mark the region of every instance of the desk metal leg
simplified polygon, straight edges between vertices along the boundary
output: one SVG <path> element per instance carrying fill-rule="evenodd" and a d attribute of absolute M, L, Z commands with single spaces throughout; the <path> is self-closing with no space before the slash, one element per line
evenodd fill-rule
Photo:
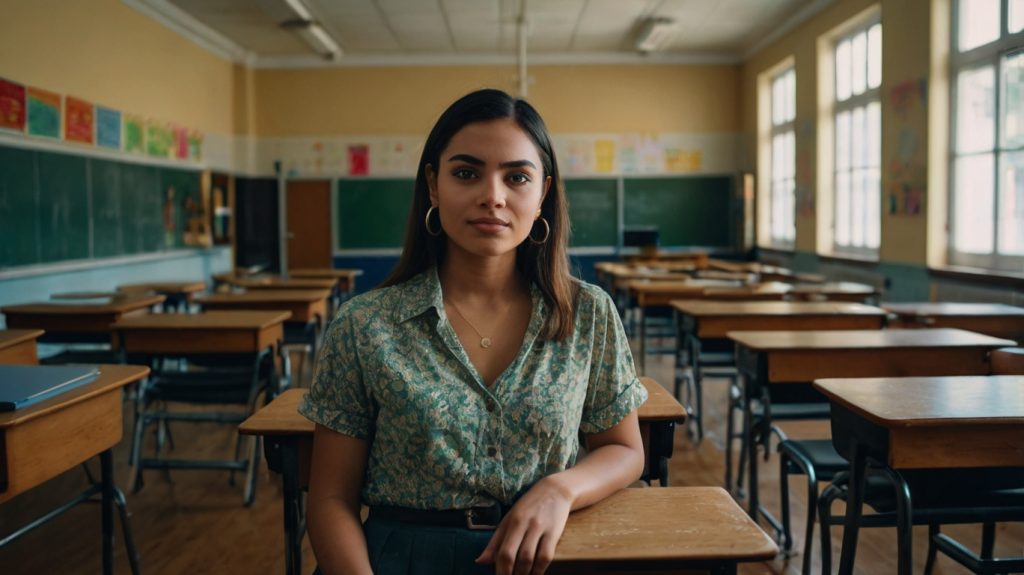
<path fill-rule="evenodd" d="M 855 441 L 852 446 L 847 501 L 843 538 L 839 571 L 839 575 L 852 575 L 863 505 L 866 473 L 866 456 L 860 446 Z"/>
<path fill-rule="evenodd" d="M 297 442 L 289 439 L 280 440 L 281 469 L 283 486 L 283 508 L 285 540 L 286 575 L 301 575 L 303 525 L 304 521 L 300 489 L 298 483 L 298 449 Z"/>
<path fill-rule="evenodd" d="M 103 571 L 105 575 L 113 575 L 113 512 L 114 492 L 113 473 L 112 452 L 109 448 L 100 454 L 101 466 L 102 498 L 101 508 L 102 524 L 102 545 Z"/>
<path fill-rule="evenodd" d="M 748 515 L 757 523 L 759 510 L 758 469 L 758 454 L 756 436 L 752 411 L 752 398 L 748 395 L 744 412 L 744 422 L 745 434 L 742 441 L 746 448 L 745 452 L 747 457 L 748 472 Z"/>

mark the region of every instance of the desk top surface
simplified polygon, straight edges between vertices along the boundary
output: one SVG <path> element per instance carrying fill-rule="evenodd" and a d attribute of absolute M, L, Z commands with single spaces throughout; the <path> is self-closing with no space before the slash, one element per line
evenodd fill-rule
<path fill-rule="evenodd" d="M 72 291 L 70 292 L 57 292 L 50 295 L 51 300 L 98 300 L 124 297 L 123 293 L 116 292 L 94 291 Z"/>
<path fill-rule="evenodd" d="M 326 268 L 300 268 L 288 270 L 289 276 L 293 278 L 345 278 L 349 279 L 360 276 L 364 273 L 362 269 Z"/>
<path fill-rule="evenodd" d="M 228 304 L 261 303 L 311 303 L 327 299 L 331 294 L 330 290 L 325 289 L 305 290 L 278 290 L 268 289 L 248 291 L 241 293 L 217 293 L 199 297 L 196 301 L 201 304 L 213 304 L 224 303 Z"/>
<path fill-rule="evenodd" d="M 166 282 L 152 282 L 123 284 L 118 286 L 118 290 L 122 292 L 133 293 L 139 293 L 154 292 L 161 293 L 190 294 L 200 292 L 206 289 L 205 283 L 201 281 L 188 281 L 178 282 L 168 281 Z"/>
<path fill-rule="evenodd" d="M 739 344 L 758 351 L 862 349 L 932 348 L 941 347 L 982 347 L 993 348 L 1014 346 L 1016 342 L 952 328 L 926 329 L 845 330 L 839 331 L 820 330 L 798 331 L 729 331 L 727 336 Z"/>
<path fill-rule="evenodd" d="M 41 402 L 25 408 L 13 411 L 0 413 L 0 430 L 16 426 L 45 415 L 59 411 L 65 407 L 101 394 L 115 388 L 121 387 L 142 379 L 149 374 L 150 369 L 144 366 L 124 365 L 98 365 L 100 373 L 94 381 L 73 389 Z"/>
<path fill-rule="evenodd" d="M 220 329 L 262 329 L 272 327 L 285 321 L 291 317 L 291 313 L 287 311 L 211 311 L 199 314 L 151 314 L 143 316 L 123 318 L 118 321 L 112 326 L 114 330 L 122 330 L 203 329 L 215 330 Z"/>
<path fill-rule="evenodd" d="M 941 377 L 826 379 L 816 380 L 814 385 L 832 401 L 842 405 L 872 422 L 887 428 L 923 426 L 974 425 L 1024 425 L 1024 376 L 955 376 Z"/>
<path fill-rule="evenodd" d="M 1024 320 L 1024 308 L 997 303 L 921 302 L 919 303 L 881 303 L 881 307 L 890 312 L 905 317 L 913 316 L 922 317 L 936 316 L 949 317 L 966 317 L 1011 316 L 1018 317 Z"/>
<path fill-rule="evenodd" d="M 308 435 L 313 433 L 315 426 L 313 422 L 298 414 L 297 409 L 307 389 L 289 389 L 282 393 L 269 404 L 260 409 L 239 425 L 239 432 L 244 435 L 273 435 L 277 436 L 300 435 Z M 648 399 L 638 410 L 638 414 L 643 421 L 672 421 L 681 422 L 685 421 L 685 411 L 679 402 L 659 384 L 652 379 L 644 377 L 641 382 L 647 390 L 649 395 Z"/>
<path fill-rule="evenodd" d="M 337 285 L 339 280 L 335 278 L 283 278 L 274 276 L 272 277 L 250 278 L 236 278 L 228 281 L 231 284 L 249 289 L 332 289 Z"/>
<path fill-rule="evenodd" d="M 824 283 L 796 283 L 792 285 L 791 293 L 798 294 L 863 294 L 868 295 L 877 294 L 879 290 L 869 285 L 853 282 L 826 282 Z"/>
<path fill-rule="evenodd" d="M 44 334 L 44 330 L 34 329 L 7 329 L 5 330 L 0 330 L 0 350 L 4 349 L 29 341 L 34 341 Z"/>
<path fill-rule="evenodd" d="M 45 302 L 7 306 L 0 308 L 0 312 L 45 315 L 72 315 L 95 314 L 122 313 L 146 308 L 162 303 L 167 298 L 162 295 L 128 295 L 124 297 L 109 298 L 102 302 L 83 303 L 72 300 L 63 303 L 53 302 Z"/>
<path fill-rule="evenodd" d="M 620 280 L 638 280 L 677 281 L 685 281 L 691 277 L 689 274 L 681 272 L 650 269 L 639 269 L 622 266 L 604 270 L 609 274 Z"/>
<path fill-rule="evenodd" d="M 802 302 L 746 301 L 727 302 L 708 300 L 675 300 L 671 302 L 673 308 L 683 313 L 697 317 L 764 316 L 828 316 L 847 315 L 870 316 L 886 316 L 886 311 L 880 308 L 857 303 L 833 302 Z"/>
<path fill-rule="evenodd" d="M 688 280 L 651 281 L 639 280 L 629 281 L 628 288 L 631 292 L 649 294 L 671 294 L 678 293 L 683 295 L 696 294 L 702 294 L 706 289 L 729 288 L 740 288 L 737 282 L 724 280 L 702 279 L 686 279 Z"/>
<path fill-rule="evenodd" d="M 742 562 L 772 559 L 778 550 L 774 542 L 749 517 L 724 490 L 718 487 L 625 488 L 593 506 L 571 513 L 555 554 L 555 562 L 612 561 L 628 561 L 640 563 L 647 561 L 715 561 Z"/>

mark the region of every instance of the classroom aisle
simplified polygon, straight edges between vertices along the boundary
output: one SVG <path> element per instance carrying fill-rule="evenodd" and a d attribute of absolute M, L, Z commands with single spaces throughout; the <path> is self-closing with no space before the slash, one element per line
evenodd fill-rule
<path fill-rule="evenodd" d="M 142 567 L 146 575 L 217 574 L 278 575 L 284 572 L 280 481 L 262 463 L 256 502 L 251 509 L 242 507 L 241 475 L 235 487 L 229 486 L 226 472 L 180 471 L 167 474 L 148 470 L 144 490 L 128 495 L 136 541 L 142 560 Z M 0 564 L 5 575 L 52 573 L 84 575 L 100 572 L 99 517 L 95 507 L 81 506 L 0 552 Z M 692 444 L 681 428 L 677 430 L 675 454 L 669 465 L 673 485 L 721 485 L 724 465 L 719 441 L 724 430 L 725 380 L 712 379 L 707 382 L 706 401 L 708 438 L 698 446 Z M 0 529 L 4 534 L 30 517 L 85 486 L 84 472 L 76 469 L 27 494 L 5 504 Z M 228 427 L 209 424 L 182 426 L 172 426 L 177 452 L 197 455 L 229 453 L 236 436 Z M 893 529 L 862 530 L 856 572 L 865 575 L 895 573 L 895 542 Z M 800 571 L 801 554 L 791 558 L 741 566 L 739 573 L 746 575 L 774 574 L 797 575 Z M 995 553 L 1019 553 L 1024 546 L 1024 524 L 999 525 Z M 762 499 L 770 509 L 778 509 L 777 458 L 762 464 Z M 793 529 L 801 549 L 805 515 L 803 477 L 792 478 Z M 648 374 L 669 387 L 672 373 L 669 356 L 648 356 Z M 822 421 L 784 427 L 792 437 L 819 436 L 828 427 Z M 975 548 L 980 540 L 980 527 L 971 525 L 943 529 Z M 118 485 L 127 485 L 127 439 L 115 451 L 115 472 Z M 926 528 L 915 529 L 915 573 L 923 570 Z M 962 574 L 967 571 L 940 555 L 934 575 Z M 130 573 L 119 534 L 116 530 L 115 552 L 118 575 Z M 313 556 L 307 540 L 304 545 L 304 572 L 313 572 Z M 839 550 L 841 531 L 833 529 L 833 549 Z M 815 545 L 814 570 L 818 572 L 818 551 Z M 98 464 L 90 462 L 95 473 Z"/>

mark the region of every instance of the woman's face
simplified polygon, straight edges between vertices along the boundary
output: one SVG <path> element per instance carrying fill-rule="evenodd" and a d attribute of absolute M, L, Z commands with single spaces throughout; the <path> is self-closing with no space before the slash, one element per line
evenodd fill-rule
<path fill-rule="evenodd" d="M 496 256 L 511 253 L 528 237 L 550 183 L 550 178 L 545 178 L 539 152 L 530 137 L 510 118 L 468 124 L 455 134 L 440 155 L 438 166 L 427 166 L 427 177 L 432 205 L 437 207 L 442 227 L 448 238 L 450 248 L 460 249 L 478 256 Z"/>

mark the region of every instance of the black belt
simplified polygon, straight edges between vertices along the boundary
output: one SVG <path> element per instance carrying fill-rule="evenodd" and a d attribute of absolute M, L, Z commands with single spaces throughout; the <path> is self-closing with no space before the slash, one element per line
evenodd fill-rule
<path fill-rule="evenodd" d="M 464 528 L 474 530 L 495 530 L 500 523 L 507 510 L 497 503 L 491 506 L 454 510 L 425 510 L 394 506 L 370 506 L 369 517 L 384 520 L 388 520 L 412 524 L 439 527 L 449 527 Z"/>

